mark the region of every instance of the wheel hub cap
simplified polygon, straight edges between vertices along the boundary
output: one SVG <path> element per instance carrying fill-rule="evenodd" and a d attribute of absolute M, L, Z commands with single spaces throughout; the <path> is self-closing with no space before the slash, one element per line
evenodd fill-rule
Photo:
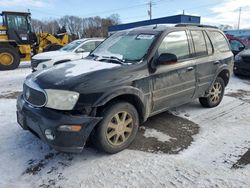
<path fill-rule="evenodd" d="M 219 101 L 221 97 L 222 91 L 222 87 L 220 83 L 218 82 L 214 83 L 214 84 L 210 91 L 210 98 L 213 103 L 215 103 L 219 102 Z"/>
<path fill-rule="evenodd" d="M 106 134 L 107 139 L 110 144 L 115 145 L 115 146 L 120 145 L 127 141 L 132 132 L 133 128 L 133 121 L 132 116 L 128 113 L 124 111 L 116 113 L 114 116 L 113 116 L 108 124 Z"/>
<path fill-rule="evenodd" d="M 14 60 L 13 56 L 9 53 L 5 52 L 3 53 L 1 53 L 0 56 L 0 64 L 5 65 L 7 66 L 12 64 Z"/>

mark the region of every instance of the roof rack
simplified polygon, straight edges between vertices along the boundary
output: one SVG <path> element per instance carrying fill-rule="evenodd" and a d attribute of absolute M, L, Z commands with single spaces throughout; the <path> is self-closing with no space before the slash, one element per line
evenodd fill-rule
<path fill-rule="evenodd" d="M 196 27 L 207 28 L 211 28 L 218 29 L 218 27 L 209 25 L 196 24 L 192 24 L 188 23 L 187 24 L 183 23 L 181 24 L 176 24 L 175 27 Z"/>

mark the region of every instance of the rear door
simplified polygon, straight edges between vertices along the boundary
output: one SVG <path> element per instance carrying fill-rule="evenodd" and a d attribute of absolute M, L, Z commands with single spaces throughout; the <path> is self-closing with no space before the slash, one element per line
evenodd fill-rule
<path fill-rule="evenodd" d="M 165 109 L 179 105 L 189 101 L 192 99 L 195 89 L 195 70 L 194 61 L 190 57 L 190 48 L 189 41 L 187 37 L 186 31 L 175 31 L 171 32 L 165 36 L 160 45 L 156 53 L 156 60 L 162 53 L 171 53 L 176 55 L 178 59 L 178 62 L 174 64 L 162 65 L 157 66 L 155 73 L 152 74 L 151 77 L 153 85 L 153 114 L 158 113 L 165 110 Z"/>
<path fill-rule="evenodd" d="M 200 96 L 204 94 L 204 92 L 210 85 L 216 73 L 216 71 L 218 67 L 218 63 L 219 63 L 213 54 L 214 54 L 214 49 L 212 45 L 211 41 L 206 32 L 202 30 L 190 30 L 190 33 L 193 41 L 194 51 L 193 57 L 196 59 L 196 75 L 197 83 L 196 96 Z"/>

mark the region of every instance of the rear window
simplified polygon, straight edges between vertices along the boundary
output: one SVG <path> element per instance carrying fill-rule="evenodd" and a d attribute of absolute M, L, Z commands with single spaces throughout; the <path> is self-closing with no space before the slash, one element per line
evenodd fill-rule
<path fill-rule="evenodd" d="M 230 48 L 228 44 L 226 39 L 223 34 L 217 31 L 210 31 L 210 32 L 213 37 L 217 49 L 220 49 L 218 50 L 222 52 L 229 51 L 230 51 Z"/>

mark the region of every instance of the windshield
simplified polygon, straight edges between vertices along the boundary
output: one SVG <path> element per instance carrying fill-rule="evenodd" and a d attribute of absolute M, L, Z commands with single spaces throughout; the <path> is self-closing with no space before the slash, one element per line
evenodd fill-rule
<path fill-rule="evenodd" d="M 78 47 L 79 45 L 83 43 L 83 41 L 74 41 L 70 43 L 61 48 L 60 51 L 72 51 Z"/>
<path fill-rule="evenodd" d="M 92 55 L 100 57 L 113 57 L 118 58 L 125 61 L 139 61 L 144 57 L 155 38 L 155 34 L 135 33 L 124 32 L 120 32 L 111 36 L 97 47 L 93 52 Z"/>

